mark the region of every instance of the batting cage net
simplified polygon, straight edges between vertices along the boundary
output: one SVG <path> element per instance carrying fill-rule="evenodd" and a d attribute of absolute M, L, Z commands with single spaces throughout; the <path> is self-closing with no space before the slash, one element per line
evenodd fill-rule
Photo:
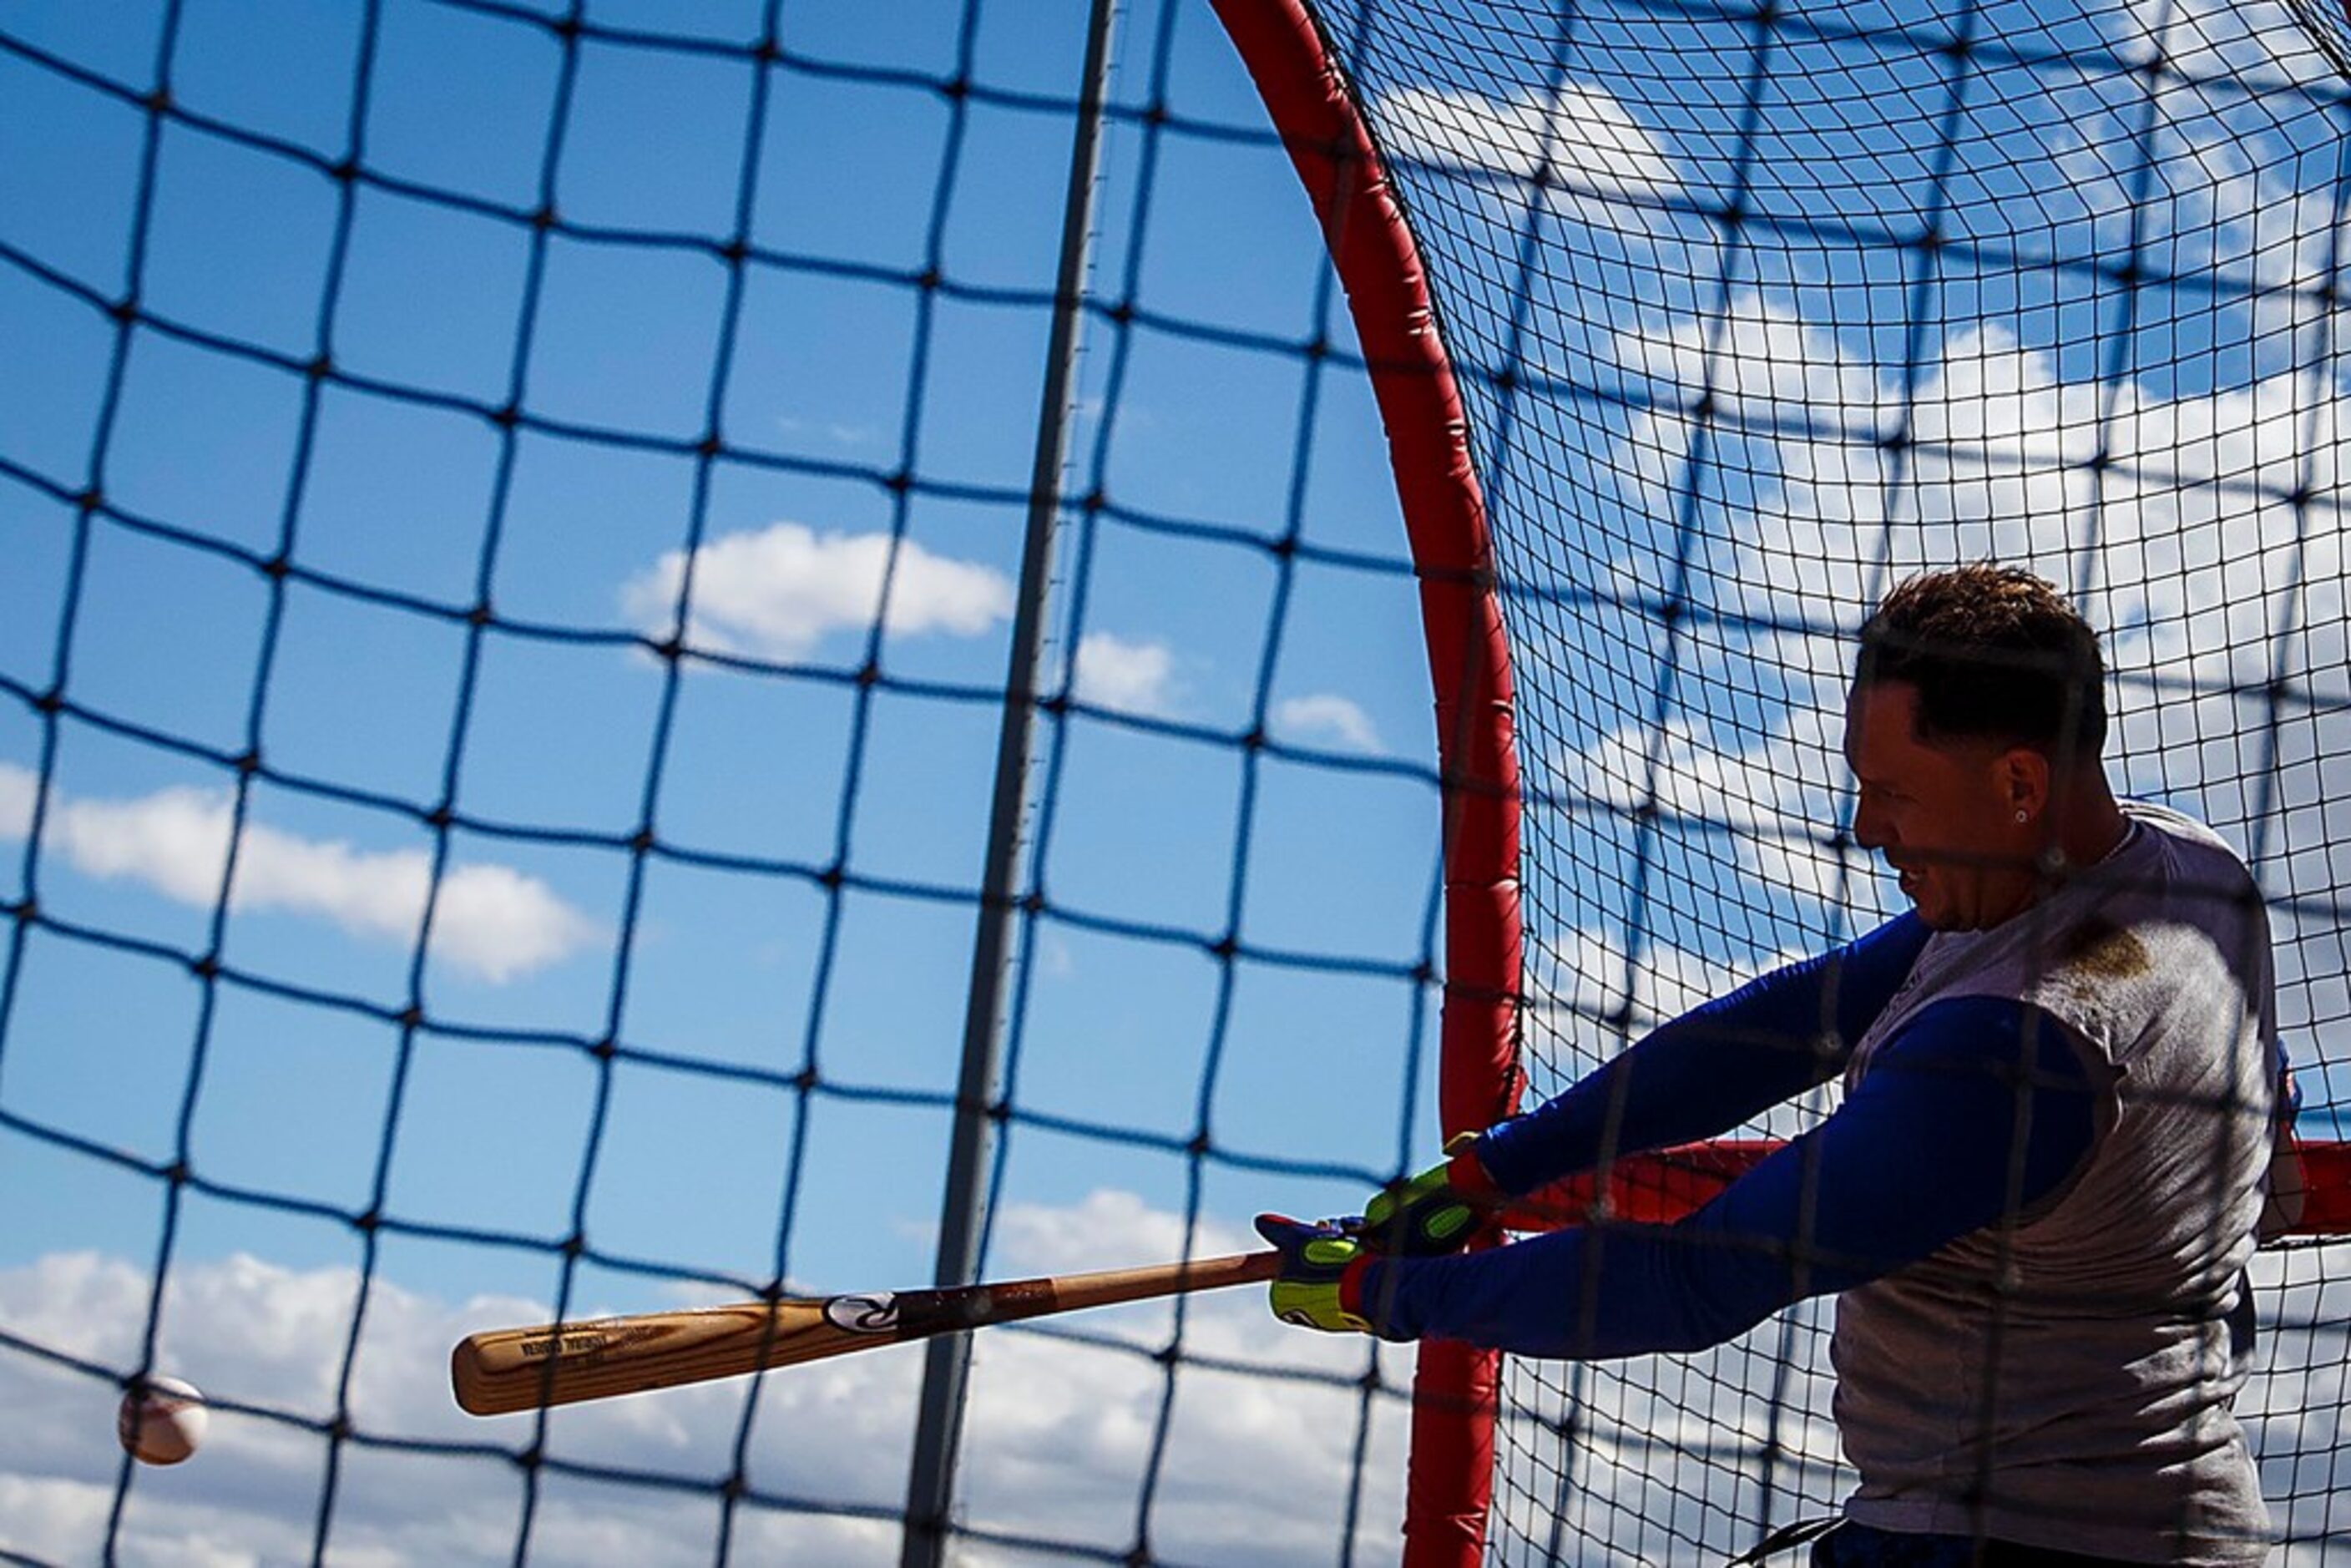
<path fill-rule="evenodd" d="M 9 5 L 0 31 L 0 1558 L 34 1563 L 1310 1563 L 1388 1555 L 1401 1511 L 1409 1354 L 1282 1329 L 1257 1287 L 987 1331 L 958 1383 L 910 1346 L 772 1374 L 478 1420 L 451 1403 L 451 1346 L 475 1331 L 752 1299 L 1040 1277 L 1251 1250 L 1253 1211 L 1338 1212 L 1431 1147 L 1439 811 L 1411 567 L 1352 333 L 1296 179 L 1213 15 L 1188 5 L 381 3 Z M 115 1442 L 117 1401 L 152 1373 L 193 1383 L 210 1404 L 201 1451 L 168 1469 L 134 1463 Z"/>
<path fill-rule="evenodd" d="M 1997 558 L 2053 580 L 2107 636 L 2120 780 L 2212 824 L 2262 879 L 2314 1188 L 2299 1228 L 2256 1260 L 2262 1348 L 2239 1404 L 2291 1562 L 2330 1546 L 2346 1349 L 2332 1030 L 2351 1009 L 2334 867 L 2337 733 L 2351 695 L 2336 485 L 2342 19 L 2262 5 L 1462 5 L 809 0 L 163 0 L 0 10 L 0 1559 L 10 1562 L 1350 1563 L 1713 1563 L 1844 1497 L 1821 1302 L 1703 1354 L 1580 1364 L 1308 1335 L 1272 1322 L 1257 1290 L 1196 1293 L 797 1367 L 477 1420 L 450 1403 L 450 1346 L 475 1331 L 734 1302 L 1050 1276 L 1247 1251 L 1253 1211 L 1330 1214 L 1741 978 L 1872 927 L 1902 902 L 1855 843 L 1837 736 L 1855 628 L 1915 568 Z M 1828 1110 L 1828 1089 L 1746 1131 L 1513 1223 L 1673 1217 Z M 210 1419 L 180 1463 L 137 1462 L 116 1417 L 162 1375 L 200 1387 Z"/>
<path fill-rule="evenodd" d="M 1321 24 L 1402 194 L 1466 401 L 1509 632 L 1525 791 L 1526 1057 L 1536 1095 L 1557 1091 L 1661 1020 L 1789 958 L 1846 940 L 1902 906 L 1848 834 L 1854 809 L 1839 749 L 1854 631 L 1888 587 L 1921 569 L 1988 559 L 2027 566 L 2061 586 L 2106 635 L 2116 722 L 2107 758 L 2126 791 L 2205 820 L 2250 859 L 2270 904 L 2283 1036 L 2305 1092 L 2304 1136 L 2332 1139 L 2346 976 L 2335 863 L 2346 657 L 2339 485 L 2344 369 L 2338 335 L 2346 137 L 2340 15 L 2258 4 L 1696 5 L 1601 2 L 1566 6 L 1327 5 Z M 1717 1561 L 1792 1521 L 1833 1511 L 1851 1485 L 1830 1420 L 1826 1303 L 1816 1301 L 1706 1354 L 1611 1364 L 1510 1363 L 1503 1394 L 1493 1555 L 1501 1561 Z M 2266 1359 L 2241 1400 L 2289 1561 L 2319 1561 L 2346 1528 L 2333 1500 L 2345 1359 L 2336 1251 L 2302 1241 L 2256 1264 Z M 1818 1121 L 1821 1098 L 1753 1129 L 1783 1136 Z"/>

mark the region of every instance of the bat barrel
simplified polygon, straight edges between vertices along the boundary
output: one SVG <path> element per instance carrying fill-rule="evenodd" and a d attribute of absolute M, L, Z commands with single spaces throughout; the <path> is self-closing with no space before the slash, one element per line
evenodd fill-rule
<path fill-rule="evenodd" d="M 1266 1251 L 1123 1270 L 920 1291 L 742 1302 L 718 1307 L 489 1331 L 466 1337 L 452 1353 L 452 1386 L 459 1406 L 474 1416 L 505 1414 L 730 1376 L 1011 1321 L 1270 1279 L 1280 1269 L 1280 1254 Z"/>

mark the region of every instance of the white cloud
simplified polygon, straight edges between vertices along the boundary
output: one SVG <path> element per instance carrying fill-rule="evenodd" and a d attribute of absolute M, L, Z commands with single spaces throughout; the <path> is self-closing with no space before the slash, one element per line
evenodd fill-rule
<path fill-rule="evenodd" d="M 2328 591 L 2339 574 L 2343 515 L 2331 492 L 2350 464 L 2351 417 L 2339 394 L 2311 375 L 2287 373 L 2212 395 L 2160 400 L 2134 382 L 2111 388 L 2062 380 L 2051 357 L 1991 327 L 1957 331 L 1922 369 L 1907 404 L 1831 334 L 1803 326 L 1784 308 L 1751 298 L 1741 305 L 1723 351 L 1708 351 L 1697 325 L 1623 333 L 1620 356 L 1652 377 L 1660 406 L 1626 443 L 1625 465 L 1646 473 L 1646 502 L 1667 497 L 1696 430 L 1679 412 L 1712 380 L 1717 412 L 1742 423 L 1771 482 L 1737 537 L 1713 541 L 1707 578 L 1736 595 L 1742 613 L 1817 622 L 1828 612 L 1852 620 L 1886 583 L 1928 566 L 1988 557 L 2032 567 L 2068 583 L 2075 556 L 2095 538 L 2101 567 L 2090 591 L 2116 636 L 2119 667 L 2190 674 L 2208 685 L 2266 680 L 2271 635 L 2295 593 Z M 1899 470 L 1877 454 L 1877 437 L 1907 418 L 1912 441 Z M 2299 576 L 2280 581 L 2263 549 L 2293 544 L 2303 553 Z M 1622 582 L 1656 581 L 1655 559 L 1626 557 Z M 1810 674 L 1835 674 L 1840 660 L 1809 657 L 1791 661 Z M 2301 486 L 2316 496 L 2299 514 L 2282 498 Z"/>
<path fill-rule="evenodd" d="M 2351 413 L 2341 392 L 2315 374 L 2285 372 L 2212 393 L 2164 397 L 2136 379 L 2109 386 L 2064 377 L 2054 358 L 1993 327 L 1964 327 L 1930 347 L 1909 391 L 1785 305 L 1749 296 L 1709 339 L 1698 322 L 1624 331 L 1617 357 L 1650 379 L 1656 409 L 1636 423 L 1612 466 L 1644 477 L 1631 505 L 1665 517 L 1698 428 L 1686 411 L 1709 383 L 1760 485 L 1735 528 L 1706 540 L 1691 564 L 1692 591 L 1729 616 L 1683 632 L 1680 691 L 1709 716 L 1625 727 L 1534 761 L 1538 783 L 1630 811 L 1652 790 L 1664 810 L 1729 827 L 1743 880 L 1729 898 L 1884 913 L 1889 894 L 1865 856 L 1831 848 L 1845 772 L 1837 750 L 1850 629 L 1886 585 L 1922 569 L 1983 558 L 2026 566 L 2078 591 L 2117 674 L 2116 772 L 2126 791 L 2177 800 L 2249 849 L 2266 805 L 2263 879 L 2272 891 L 2330 898 L 2336 881 L 2326 846 L 2351 841 L 2351 715 L 2334 706 L 2285 718 L 2269 756 L 2259 690 L 2276 674 L 2306 681 L 2322 699 L 2351 667 L 2344 509 L 2335 491 L 2351 459 Z M 1664 532 L 1653 545 L 1624 547 L 1612 569 L 1618 590 L 1639 599 L 1667 576 Z M 2288 1017 L 2304 977 L 2291 953 L 2281 967 Z M 1877 438 L 1907 423 L 1910 443 L 1896 464 Z M 1613 839 L 1622 816 L 1563 829 Z M 1777 618 L 1790 629 L 1740 630 L 1739 617 Z M 2256 765 L 2273 769 L 2265 802 Z"/>
<path fill-rule="evenodd" d="M 135 1472 L 123 1554 L 130 1560 L 237 1563 L 307 1560 L 319 1506 L 323 1438 L 226 1406 L 261 1406 L 314 1422 L 329 1419 L 357 1287 L 350 1269 L 301 1270 L 239 1257 L 175 1266 L 164 1296 L 157 1364 L 216 1401 L 207 1447 L 183 1467 Z M 1155 1550 L 1174 1561 L 1276 1565 L 1331 1555 L 1343 1531 L 1360 1374 L 1374 1354 L 1392 1389 L 1409 1382 L 1410 1350 L 1298 1332 L 1271 1322 L 1261 1287 L 1240 1287 L 1186 1301 L 1186 1351 L 1265 1367 L 1271 1376 L 1189 1365 L 1181 1370 L 1151 1532 Z M 962 1517 L 977 1526 L 1125 1550 L 1166 1382 L 1155 1352 L 1171 1333 L 1176 1305 L 1163 1300 L 1067 1320 L 1138 1349 L 1091 1346 L 1006 1328 L 977 1336 L 961 1468 Z M 467 1418 L 450 1401 L 444 1374 L 450 1344 L 475 1329 L 544 1320 L 546 1304 L 501 1297 L 447 1303 L 379 1278 L 371 1290 L 350 1398 L 354 1427 L 370 1437 L 495 1447 L 508 1452 L 428 1458 L 347 1446 L 331 1523 L 332 1560 L 375 1566 L 505 1563 L 512 1558 L 521 1493 L 512 1453 L 531 1441 L 531 1417 Z M 736 1379 L 564 1408 L 549 1417 L 549 1452 L 559 1459 L 676 1479 L 676 1489 L 562 1477 L 545 1485 L 532 1523 L 533 1563 L 708 1563 L 716 1541 L 716 1482 L 727 1474 L 751 1380 Z M 899 1509 L 924 1354 L 909 1345 L 780 1371 L 762 1379 L 746 1469 L 755 1490 L 839 1507 Z M 95 1561 L 115 1489 L 114 1385 L 0 1346 L 0 1546 L 56 1562 Z M 149 1299 L 145 1273 L 128 1260 L 58 1253 L 0 1272 L 0 1322 L 29 1343 L 125 1374 L 135 1365 Z M 1180 1218 L 1106 1191 L 1070 1209 L 1012 1206 L 999 1218 L 998 1277 L 1143 1263 L 1178 1254 Z M 894 1563 L 900 1536 L 891 1521 L 747 1507 L 737 1515 L 736 1552 L 746 1560 L 857 1564 Z M 1378 1403 L 1354 1554 L 1366 1562 L 1393 1554 L 1404 1465 L 1405 1405 L 1394 1396 Z M 958 1561 L 980 1568 L 1026 1558 L 967 1542 Z M 1254 1247 L 1235 1226 L 1204 1230 L 1203 1251 Z"/>
<path fill-rule="evenodd" d="M 886 630 L 900 636 L 931 632 L 977 636 L 1010 616 L 1014 590 L 1007 576 L 990 567 L 935 555 L 909 538 L 893 546 L 887 534 L 820 533 L 799 523 L 778 522 L 760 531 L 728 535 L 705 544 L 695 553 L 692 611 L 686 641 L 703 650 L 789 660 L 805 657 L 829 632 L 872 627 L 881 611 L 886 580 L 889 601 Z M 634 623 L 656 635 L 665 635 L 673 625 L 685 575 L 686 554 L 674 549 L 622 590 L 623 611 Z"/>
<path fill-rule="evenodd" d="M 434 917 L 433 955 L 444 962 L 471 970 L 495 984 L 556 964 L 602 934 L 597 925 L 538 880 L 503 864 L 475 863 L 455 866 L 444 873 Z"/>
<path fill-rule="evenodd" d="M 1537 1002 L 1527 1021 L 1543 1035 L 1542 1054 L 1576 1071 L 1587 1070 L 1614 1053 L 1614 1042 L 1594 1039 L 1588 1017 L 1623 1010 L 1628 1033 L 1636 1037 L 1802 955 L 1785 952 L 1738 964 L 1656 942 L 1645 945 L 1636 959 L 1615 936 L 1587 928 L 1567 932 L 1558 943 L 1535 943 L 1529 962 Z M 1552 1093 L 1566 1086 L 1563 1082 L 1548 1086 Z"/>
<path fill-rule="evenodd" d="M 1364 710 L 1351 699 L 1333 694 L 1314 694 L 1277 702 L 1271 716 L 1275 729 L 1286 738 L 1307 742 L 1325 738 L 1363 752 L 1376 753 L 1384 749 L 1375 727 Z"/>
<path fill-rule="evenodd" d="M 1531 94 L 1509 101 L 1470 94 L 1407 88 L 1384 96 L 1379 105 L 1390 144 L 1406 157 L 1447 170 L 1548 186 L 1555 190 L 1608 195 L 1660 193 L 1679 183 L 1655 136 L 1605 91 L 1569 83 L 1548 101 Z"/>
<path fill-rule="evenodd" d="M 2096 12 L 2096 19 L 2114 39 L 2117 57 L 2131 66 L 2144 66 L 2159 58 L 2169 70 L 2194 80 L 2288 79 L 2329 89 L 2339 86 L 2339 70 L 2314 45 L 2292 6 L 2273 0 L 2131 0 L 2126 6 Z M 2339 42 L 2344 37 L 2342 20 L 2313 6 L 2314 26 L 2330 30 Z"/>
<path fill-rule="evenodd" d="M 1616 282 L 1593 269 L 1639 260 L 1647 275 L 1643 295 L 1652 305 L 1677 298 L 1697 306 L 1700 280 L 1717 276 L 1723 266 L 1720 232 L 1685 193 L 1685 179 L 1667 139 L 1604 89 L 1570 82 L 1548 96 L 1530 91 L 1508 98 L 1422 88 L 1405 88 L 1380 95 L 1370 106 L 1384 145 L 1396 157 L 1399 177 L 1416 188 L 1436 183 L 1455 186 L 1441 200 L 1462 199 L 1459 214 L 1485 229 L 1474 243 L 1507 254 L 1524 241 L 1532 212 L 1544 216 L 1533 228 L 1557 277 L 1605 294 Z M 1534 333 L 1523 346 L 1532 370 L 1565 376 L 1562 340 Z"/>
<path fill-rule="evenodd" d="M 1858 438 L 1874 437 L 1885 391 L 1875 371 L 1844 350 L 1837 337 L 1759 291 L 1738 295 L 1716 319 L 1635 324 L 1616 333 L 1612 350 L 1615 363 L 1642 380 L 1651 405 L 1680 414 L 1704 401 L 1722 423 L 1845 431 Z"/>
<path fill-rule="evenodd" d="M 1117 1189 L 1098 1189 L 1072 1207 L 1061 1208 L 1031 1204 L 1008 1205 L 996 1219 L 996 1244 L 1011 1265 L 1024 1271 L 1063 1273 L 1112 1267 L 1113 1259 L 1139 1260 L 1182 1256 L 1186 1240 L 1181 1216 L 1151 1208 L 1138 1195 Z M 1196 1254 L 1218 1254 L 1252 1249 L 1261 1245 L 1251 1232 L 1207 1219 L 1192 1245 Z"/>
<path fill-rule="evenodd" d="M 1538 759 L 1552 788 L 1612 809 L 1621 819 L 1650 801 L 1668 816 L 1722 824 L 1733 830 L 1743 871 L 1776 894 L 1843 904 L 1862 916 L 1880 912 L 1881 882 L 1871 857 L 1853 847 L 1839 855 L 1825 840 L 1838 815 L 1844 768 L 1834 696 L 1842 692 L 1842 673 L 1820 686 L 1819 704 L 1785 709 L 1777 727 L 1763 735 L 1715 734 L 1684 716 L 1657 727 L 1627 725 L 1583 748 Z M 1838 652 L 1828 638 L 1800 640 Z"/>
<path fill-rule="evenodd" d="M 182 904 L 209 908 L 218 895 L 233 833 L 233 800 L 227 791 L 181 787 L 127 800 L 52 799 L 45 829 L 45 852 L 60 853 L 91 877 L 137 881 Z M 239 841 L 231 908 L 323 916 L 356 936 L 413 944 L 421 926 L 431 883 L 431 861 L 423 850 L 366 852 L 340 841 L 308 840 L 248 819 Z M 508 981 L 560 961 L 598 936 L 595 924 L 538 880 L 500 864 L 454 865 L 444 873 L 434 915 L 434 956 L 495 984 Z M 29 831 L 37 778 L 23 768 L 0 762 L 0 840 L 21 840 Z"/>
<path fill-rule="evenodd" d="M 1176 709 L 1178 695 L 1174 653 L 1165 643 L 1151 641 L 1130 641 L 1107 632 L 1087 632 L 1079 644 L 1074 664 L 1073 686 L 1079 700 L 1099 706 L 1149 716 L 1171 716 Z"/>

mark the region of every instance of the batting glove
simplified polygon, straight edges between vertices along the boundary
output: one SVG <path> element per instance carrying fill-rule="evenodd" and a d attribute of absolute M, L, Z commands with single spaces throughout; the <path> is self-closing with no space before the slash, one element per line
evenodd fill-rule
<path fill-rule="evenodd" d="M 1481 1230 L 1505 1200 L 1477 1155 L 1479 1134 L 1464 1133 L 1447 1144 L 1447 1159 L 1376 1194 L 1366 1207 L 1360 1240 L 1373 1250 L 1388 1255 L 1411 1257 L 1445 1255 L 1461 1249 Z"/>
<path fill-rule="evenodd" d="M 1331 1333 L 1374 1333 L 1363 1311 L 1363 1277 L 1374 1257 L 1339 1222 L 1328 1220 L 1309 1224 L 1274 1214 L 1259 1214 L 1254 1223 L 1259 1233 L 1282 1254 L 1281 1270 L 1270 1285 L 1270 1307 L 1281 1322 Z"/>

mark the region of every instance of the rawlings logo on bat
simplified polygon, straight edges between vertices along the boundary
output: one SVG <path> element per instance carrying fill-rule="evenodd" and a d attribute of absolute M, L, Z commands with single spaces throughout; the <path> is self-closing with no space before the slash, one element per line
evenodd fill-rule
<path fill-rule="evenodd" d="M 839 1295 L 825 1300 L 822 1313 L 829 1323 L 846 1332 L 866 1334 L 885 1334 L 896 1332 L 900 1325 L 900 1312 L 895 1295 L 888 1293 Z"/>

